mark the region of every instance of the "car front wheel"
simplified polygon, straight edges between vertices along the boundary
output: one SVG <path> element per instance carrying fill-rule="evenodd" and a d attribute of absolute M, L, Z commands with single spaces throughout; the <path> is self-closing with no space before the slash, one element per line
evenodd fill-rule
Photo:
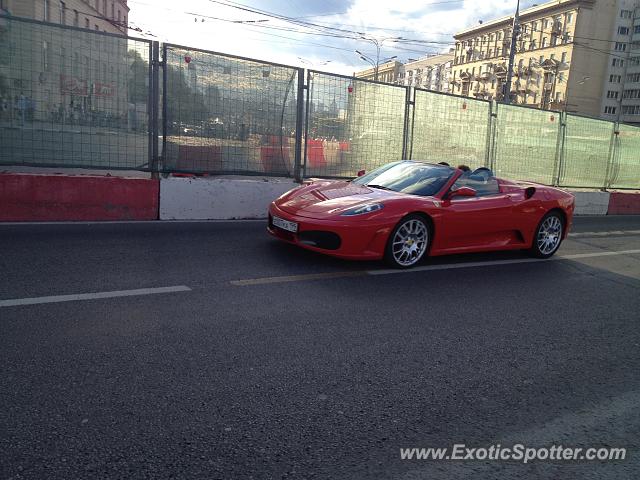
<path fill-rule="evenodd" d="M 430 230 L 426 220 L 422 217 L 418 215 L 409 215 L 401 220 L 390 235 L 387 245 L 385 255 L 385 259 L 389 265 L 395 268 L 400 268 L 404 269 L 414 267 L 424 256 L 428 249 L 430 240 Z"/>
<path fill-rule="evenodd" d="M 564 227 L 564 222 L 562 216 L 556 212 L 551 212 L 543 217 L 536 231 L 531 250 L 531 254 L 536 257 L 545 259 L 554 255 L 560 246 L 562 239 Z"/>

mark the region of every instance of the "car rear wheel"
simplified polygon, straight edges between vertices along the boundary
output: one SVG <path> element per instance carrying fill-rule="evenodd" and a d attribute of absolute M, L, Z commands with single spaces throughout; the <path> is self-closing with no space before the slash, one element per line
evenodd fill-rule
<path fill-rule="evenodd" d="M 385 259 L 392 267 L 404 269 L 414 267 L 424 256 L 428 249 L 430 241 L 430 229 L 426 220 L 422 217 L 418 215 L 409 215 L 401 220 L 391 233 L 387 245 L 385 255 Z"/>
<path fill-rule="evenodd" d="M 531 250 L 532 255 L 539 258 L 549 258 L 554 255 L 560 246 L 562 239 L 564 228 L 564 221 L 561 215 L 557 212 L 551 212 L 543 217 L 536 231 Z"/>

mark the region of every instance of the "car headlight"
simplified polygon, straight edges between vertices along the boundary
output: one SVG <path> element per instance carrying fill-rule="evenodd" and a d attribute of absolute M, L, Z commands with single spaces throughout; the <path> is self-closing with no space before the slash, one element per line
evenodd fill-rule
<path fill-rule="evenodd" d="M 375 212 L 381 210 L 385 206 L 382 204 L 369 204 L 363 206 L 357 207 L 346 211 L 342 213 L 342 216 L 353 216 L 367 214 Z"/>

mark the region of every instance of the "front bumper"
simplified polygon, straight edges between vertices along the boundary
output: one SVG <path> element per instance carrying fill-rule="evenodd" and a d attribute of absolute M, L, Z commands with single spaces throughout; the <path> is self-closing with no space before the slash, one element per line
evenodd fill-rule
<path fill-rule="evenodd" d="M 269 209 L 269 220 L 267 231 L 273 236 L 283 241 L 294 244 L 306 249 L 345 259 L 358 260 L 378 260 L 383 258 L 387 239 L 392 229 L 387 223 L 378 221 L 369 223 L 366 219 L 324 220 L 315 219 L 293 215 L 281 209 L 273 202 Z M 291 233 L 274 226 L 272 220 L 273 215 L 298 224 L 298 233 Z M 337 235 L 339 241 L 334 241 Z M 326 248 L 321 248 L 316 245 L 321 245 Z"/>

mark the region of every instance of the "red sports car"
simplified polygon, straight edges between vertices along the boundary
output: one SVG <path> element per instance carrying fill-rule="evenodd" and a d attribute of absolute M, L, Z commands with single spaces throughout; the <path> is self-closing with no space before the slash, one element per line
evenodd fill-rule
<path fill-rule="evenodd" d="M 575 200 L 572 194 L 549 186 L 498 179 L 486 168 L 466 172 L 456 168 L 416 161 L 402 161 L 389 164 L 351 181 L 320 180 L 309 182 L 283 195 L 270 205 L 268 231 L 275 237 L 311 250 L 347 259 L 375 260 L 384 258 L 393 266 L 399 268 L 413 267 L 426 255 L 434 256 L 472 252 L 526 249 L 539 258 L 550 258 L 557 250 L 571 227 Z"/>

